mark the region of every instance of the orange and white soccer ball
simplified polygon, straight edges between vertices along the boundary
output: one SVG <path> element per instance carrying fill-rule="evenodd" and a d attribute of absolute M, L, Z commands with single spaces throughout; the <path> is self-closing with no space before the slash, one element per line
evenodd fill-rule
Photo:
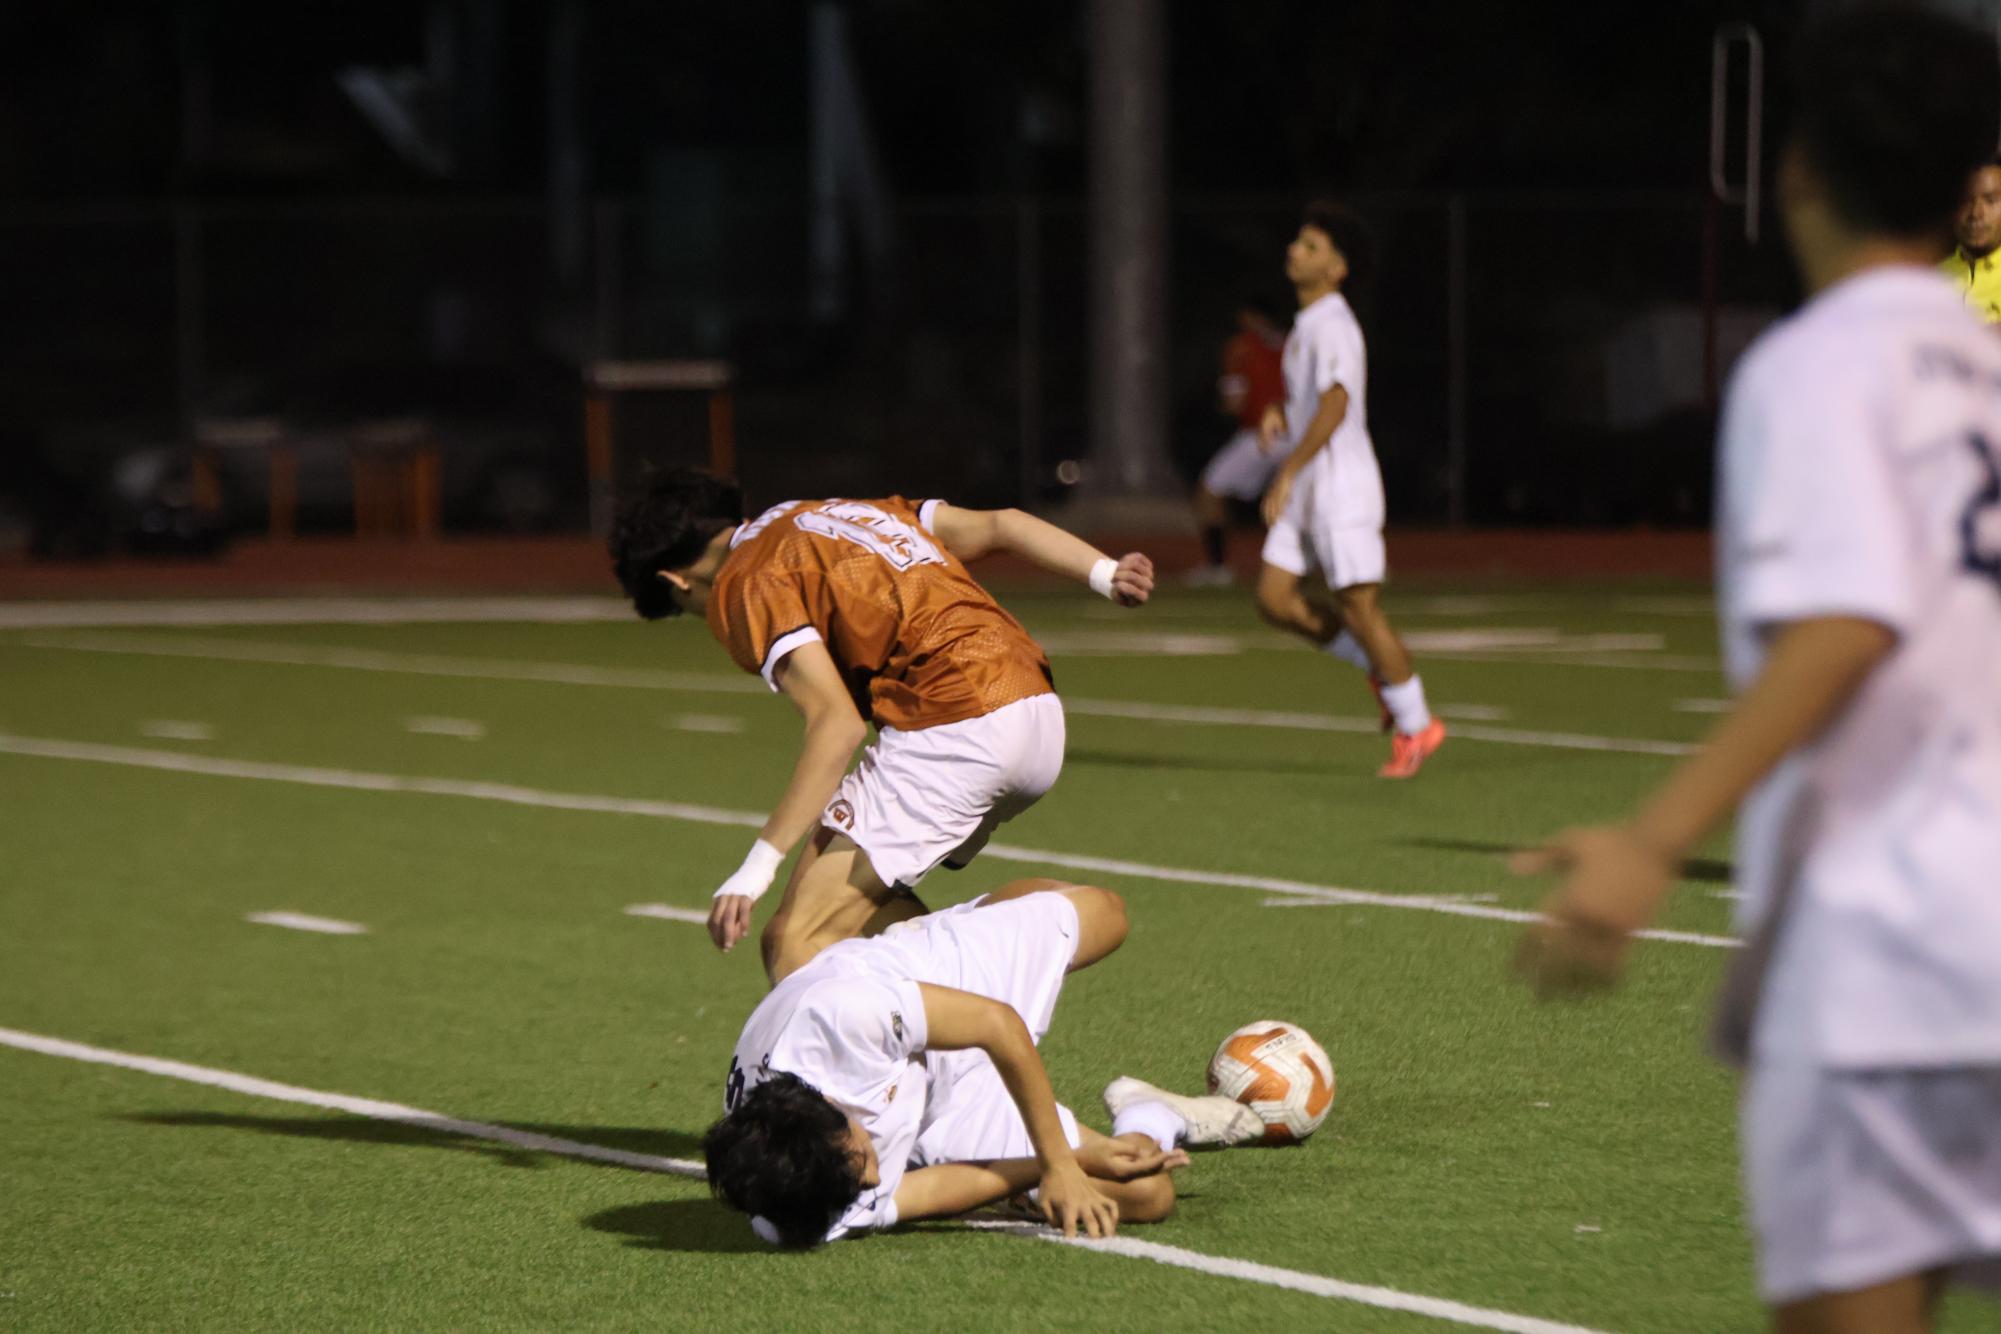
<path fill-rule="evenodd" d="M 1207 1082 L 1210 1093 L 1222 1093 L 1251 1108 L 1265 1124 L 1264 1145 L 1296 1144 L 1311 1135 L 1324 1122 L 1335 1096 L 1335 1073 L 1326 1051 L 1301 1027 L 1284 1021 L 1261 1020 L 1240 1028 L 1223 1041 L 1209 1063 Z"/>

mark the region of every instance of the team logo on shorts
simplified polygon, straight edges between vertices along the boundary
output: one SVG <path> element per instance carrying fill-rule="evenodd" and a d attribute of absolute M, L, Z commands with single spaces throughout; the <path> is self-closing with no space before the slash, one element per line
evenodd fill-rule
<path fill-rule="evenodd" d="M 899 1011 L 892 1011 L 891 1020 L 895 1039 L 900 1042 L 904 1040 L 905 1030 L 903 1018 Z M 895 1092 L 893 1087 L 891 1093 L 892 1098 Z"/>
<path fill-rule="evenodd" d="M 845 830 L 851 829 L 853 824 L 853 809 L 848 800 L 842 798 L 834 801 L 827 809 L 826 816 L 827 820 Z"/>
<path fill-rule="evenodd" d="M 884 1097 L 885 1105 L 892 1104 L 894 1101 L 898 1091 L 898 1085 L 891 1085 Z"/>

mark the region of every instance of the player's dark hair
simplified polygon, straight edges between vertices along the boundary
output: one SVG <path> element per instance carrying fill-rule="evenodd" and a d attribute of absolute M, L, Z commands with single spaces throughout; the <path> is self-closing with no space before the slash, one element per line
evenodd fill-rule
<path fill-rule="evenodd" d="M 1835 15 L 1804 34 L 1794 62 L 1790 133 L 1793 143 L 1825 185 L 1836 211 L 1849 225 L 1863 231 L 1910 237 L 1945 234 L 1974 170 L 1994 156 L 2001 117 L 2001 79 L 1993 37 L 1951 18 L 1913 6 L 1875 5 Z"/>
<path fill-rule="evenodd" d="M 862 1191 L 860 1166 L 849 1144 L 849 1118 L 811 1086 L 790 1073 L 775 1074 L 746 1093 L 733 1110 L 710 1127 L 702 1140 L 711 1192 L 742 1212 L 769 1220 L 785 1246 L 802 1248 L 817 1245 Z"/>
<path fill-rule="evenodd" d="M 1373 271 L 1375 252 L 1372 234 L 1357 214 L 1343 206 L 1323 200 L 1310 203 L 1303 212 L 1300 226 L 1315 228 L 1326 234 L 1347 262 L 1348 276 L 1344 285 L 1358 287 L 1366 283 Z"/>
<path fill-rule="evenodd" d="M 696 468 L 684 467 L 655 473 L 645 479 L 643 491 L 625 500 L 618 509 L 608 546 L 616 577 L 642 618 L 654 620 L 677 615 L 683 611 L 672 586 L 657 577 L 661 571 L 682 569 L 694 563 L 716 534 L 744 520 L 742 491 L 737 483 Z"/>

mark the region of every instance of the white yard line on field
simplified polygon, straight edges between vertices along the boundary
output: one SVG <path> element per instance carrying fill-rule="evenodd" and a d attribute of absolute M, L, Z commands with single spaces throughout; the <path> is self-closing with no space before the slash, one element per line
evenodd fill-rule
<path fill-rule="evenodd" d="M 333 598 L 19 602 L 0 604 L 0 629 L 117 626 L 195 626 L 324 624 L 513 623 L 572 623 L 634 620 L 632 605 L 620 599 L 601 597 L 496 597 L 488 598 Z"/>
<path fill-rule="evenodd" d="M 631 905 L 624 910 L 625 915 L 704 925 L 708 922 L 708 913 L 699 910 L 679 908 L 657 903 Z"/>
<path fill-rule="evenodd" d="M 1420 1315 L 1444 1321 L 1516 1334 L 1595 1334 L 1587 1328 L 1371 1285 L 1365 1285 L 1229 1257 L 1214 1256 L 1121 1234 L 1106 1239 L 1066 1238 L 1051 1229 L 1034 1224 L 1005 1220 L 970 1220 L 967 1226 L 1039 1239 L 1100 1253 L 1125 1256 L 1219 1276 L 1261 1283 L 1303 1293 Z"/>
<path fill-rule="evenodd" d="M 31 636 L 17 642 L 29 647 L 90 652 L 328 668 L 471 679 L 532 682 L 593 687 L 634 688 L 703 693 L 766 694 L 765 686 L 753 677 L 638 669 L 607 668 L 577 664 L 468 658 L 219 638 L 181 637 L 105 632 Z"/>
<path fill-rule="evenodd" d="M 367 934 L 368 928 L 362 924 L 286 911 L 248 913 L 244 919 L 249 922 L 308 932 L 337 935 L 352 935 Z"/>
<path fill-rule="evenodd" d="M 0 1045 L 67 1059 L 121 1068 L 268 1099 L 323 1108 L 375 1120 L 395 1122 L 437 1132 L 504 1143 L 518 1148 L 610 1163 L 638 1169 L 700 1179 L 707 1175 L 701 1163 L 630 1152 L 482 1122 L 470 1121 L 399 1104 L 283 1084 L 223 1070 L 117 1051 L 0 1027 Z"/>
<path fill-rule="evenodd" d="M 676 730 L 698 733 L 730 735 L 744 732 L 746 724 L 743 719 L 734 716 L 701 714 L 676 715 L 668 724 Z"/>
<path fill-rule="evenodd" d="M 59 1058 L 114 1067 L 281 1102 L 312 1106 L 373 1120 L 404 1124 L 437 1133 L 502 1143 L 518 1149 L 606 1163 L 627 1168 L 700 1180 L 707 1176 L 703 1165 L 695 1161 L 633 1152 L 455 1117 L 403 1105 L 274 1082 L 225 1070 L 123 1052 L 0 1027 L 0 1045 Z M 1077 1239 L 1066 1243 L 1099 1253 L 1141 1259 L 1199 1273 L 1399 1311 L 1511 1334 L 1596 1334 L 1589 1329 L 1402 1291 L 1117 1236 L 1103 1240 Z M 1033 1224 L 973 1221 L 973 1227 L 1019 1237 L 1064 1242 L 1060 1234 Z"/>
<path fill-rule="evenodd" d="M 0 754 L 89 762 L 199 775 L 388 793 L 459 797 L 570 811 L 633 815 L 738 827 L 762 827 L 765 814 L 650 799 L 554 792 L 507 784 L 236 760 L 210 756 L 0 734 Z M 1250 889 L 1343 904 L 1393 908 L 1513 922 L 1538 920 L 1533 912 L 1406 894 L 1391 894 L 1312 884 L 1283 878 L 1167 866 L 994 843 L 983 854 L 997 860 L 1053 866 L 1173 883 Z M 1728 937 L 1656 929 L 1636 933 L 1640 938 L 1721 948 L 1734 948 L 1738 942 Z"/>
<path fill-rule="evenodd" d="M 671 691 L 764 694 L 766 688 L 756 679 L 640 669 L 610 669 L 571 664 L 472 659 L 215 639 L 188 639 L 116 634 L 69 634 L 32 637 L 19 642 L 36 648 L 362 670 L 464 678 Z M 1379 730 L 1379 719 L 1256 709 L 1202 707 L 1064 697 L 1064 708 L 1071 714 L 1189 724 L 1373 734 Z M 1457 739 L 1569 750 L 1679 756 L 1695 749 L 1691 743 L 1524 730 L 1459 723 L 1452 731 Z"/>
<path fill-rule="evenodd" d="M 187 741 L 209 741 L 215 738 L 214 728 L 209 724 L 199 721 L 162 719 L 143 722 L 138 729 L 141 735 L 155 739 Z"/>
<path fill-rule="evenodd" d="M 419 716 L 404 719 L 404 729 L 411 734 L 444 736 L 465 740 L 482 740 L 487 734 L 487 726 L 480 721 L 460 718 Z"/>
<path fill-rule="evenodd" d="M 1379 719 L 1344 717 L 1295 712 L 1155 704 L 1064 697 L 1063 704 L 1068 714 L 1235 727 L 1258 727 L 1375 735 L 1380 729 Z M 1695 748 L 1692 743 L 1524 730 L 1460 723 L 1451 728 L 1452 738 L 1548 748 L 1671 756 L 1690 754 Z"/>

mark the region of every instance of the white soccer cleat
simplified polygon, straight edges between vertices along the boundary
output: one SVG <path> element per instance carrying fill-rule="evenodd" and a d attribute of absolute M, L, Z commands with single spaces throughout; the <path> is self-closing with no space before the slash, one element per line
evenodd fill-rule
<path fill-rule="evenodd" d="M 1192 1146 L 1227 1146 L 1247 1143 L 1263 1139 L 1266 1128 L 1261 1118 L 1249 1107 L 1223 1095 L 1189 1096 L 1174 1094 L 1133 1077 L 1118 1077 L 1106 1086 L 1103 1097 L 1107 1112 L 1115 1121 L 1124 1108 L 1134 1103 L 1151 1100 L 1162 1102 L 1183 1118 L 1186 1127 L 1180 1142 Z"/>

